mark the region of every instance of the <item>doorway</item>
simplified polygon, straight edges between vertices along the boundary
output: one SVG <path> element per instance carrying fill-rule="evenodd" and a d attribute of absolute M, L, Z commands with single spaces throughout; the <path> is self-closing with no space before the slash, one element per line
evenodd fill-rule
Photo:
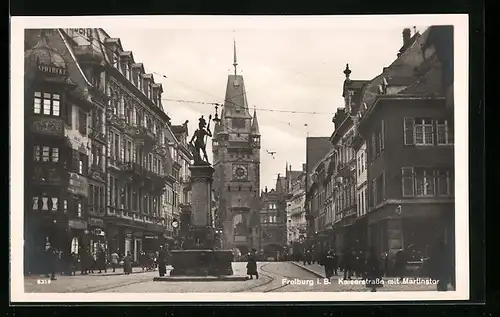
<path fill-rule="evenodd" d="M 140 254 L 142 250 L 142 239 L 135 239 L 134 242 L 134 252 L 133 259 L 134 257 L 134 262 L 138 262 L 139 260 Z"/>

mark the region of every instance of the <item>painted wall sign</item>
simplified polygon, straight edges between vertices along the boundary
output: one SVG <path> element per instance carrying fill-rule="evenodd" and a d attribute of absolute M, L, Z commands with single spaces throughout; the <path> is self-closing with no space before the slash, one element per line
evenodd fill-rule
<path fill-rule="evenodd" d="M 86 178 L 76 173 L 70 171 L 69 176 L 69 182 L 68 191 L 73 194 L 79 196 L 88 197 L 88 182 Z"/>
<path fill-rule="evenodd" d="M 69 30 L 80 35 L 86 37 L 84 38 L 88 39 L 92 38 L 92 29 L 90 28 L 70 28 Z"/>
<path fill-rule="evenodd" d="M 67 72 L 68 71 L 64 68 L 46 65 L 40 64 L 39 66 L 38 64 L 38 69 L 40 72 L 53 75 L 66 76 Z"/>
<path fill-rule="evenodd" d="M 41 134 L 52 135 L 58 135 L 62 136 L 64 132 L 64 128 L 63 121 L 60 119 L 42 118 L 36 118 L 32 123 L 31 128 L 32 132 Z"/>
<path fill-rule="evenodd" d="M 68 225 L 70 228 L 77 229 L 86 229 L 87 227 L 87 222 L 83 220 L 73 219 L 72 219 L 68 221 Z"/>
<path fill-rule="evenodd" d="M 89 218 L 89 224 L 92 226 L 96 226 L 103 227 L 104 225 L 104 221 L 102 219 L 96 218 Z"/>

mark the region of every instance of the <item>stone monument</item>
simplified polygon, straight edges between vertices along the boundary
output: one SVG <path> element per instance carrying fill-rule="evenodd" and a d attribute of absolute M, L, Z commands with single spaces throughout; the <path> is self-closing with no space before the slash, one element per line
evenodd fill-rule
<path fill-rule="evenodd" d="M 154 278 L 157 280 L 166 280 L 174 278 L 186 277 L 186 280 L 196 280 L 195 277 L 204 277 L 223 280 L 246 280 L 247 276 L 234 276 L 232 267 L 233 255 L 232 250 L 216 250 L 217 245 L 213 223 L 212 206 L 212 185 L 214 169 L 209 162 L 205 148 L 206 144 L 205 137 L 211 137 L 210 125 L 211 115 L 207 126 L 206 120 L 202 116 L 199 120 L 199 127 L 194 133 L 189 145 L 194 157 L 194 164 L 190 167 L 192 192 L 192 210 L 190 228 L 182 250 L 171 250 L 171 263 L 173 267 L 169 277 Z"/>

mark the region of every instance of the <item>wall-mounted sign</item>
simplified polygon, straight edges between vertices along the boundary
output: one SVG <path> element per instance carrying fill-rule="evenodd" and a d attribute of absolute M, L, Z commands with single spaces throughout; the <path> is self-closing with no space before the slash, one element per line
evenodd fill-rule
<path fill-rule="evenodd" d="M 86 178 L 76 173 L 70 171 L 69 176 L 69 182 L 68 191 L 73 194 L 76 195 L 86 197 L 88 196 L 88 182 Z"/>
<path fill-rule="evenodd" d="M 86 229 L 87 227 L 87 222 L 84 220 L 74 219 L 72 219 L 68 221 L 68 225 L 70 228 L 77 229 Z"/>
<path fill-rule="evenodd" d="M 57 135 L 61 136 L 64 132 L 64 127 L 62 119 L 42 118 L 37 117 L 32 123 L 31 127 L 31 131 L 35 133 L 50 135 Z"/>
<path fill-rule="evenodd" d="M 89 218 L 89 223 L 91 226 L 95 226 L 102 227 L 104 226 L 104 221 L 102 219 L 96 218 Z"/>
<path fill-rule="evenodd" d="M 145 235 L 144 238 L 147 239 L 158 239 L 158 236 L 150 235 Z"/>
<path fill-rule="evenodd" d="M 70 28 L 69 30 L 82 36 L 86 38 L 87 39 L 91 39 L 92 37 L 92 29 L 90 28 Z"/>
<path fill-rule="evenodd" d="M 65 68 L 52 66 L 40 64 L 38 66 L 38 70 L 43 73 L 52 75 L 65 76 L 66 76 L 67 72 L 67 71 Z"/>

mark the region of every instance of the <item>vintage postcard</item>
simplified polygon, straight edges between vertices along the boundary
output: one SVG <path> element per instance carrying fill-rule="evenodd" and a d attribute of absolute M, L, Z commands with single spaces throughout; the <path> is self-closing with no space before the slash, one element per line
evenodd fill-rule
<path fill-rule="evenodd" d="M 469 298 L 468 207 L 468 22 L 466 15 L 411 15 L 403 16 L 244 16 L 28 17 L 12 18 L 11 75 L 11 298 L 13 302 L 174 301 L 319 301 L 456 300 Z"/>

